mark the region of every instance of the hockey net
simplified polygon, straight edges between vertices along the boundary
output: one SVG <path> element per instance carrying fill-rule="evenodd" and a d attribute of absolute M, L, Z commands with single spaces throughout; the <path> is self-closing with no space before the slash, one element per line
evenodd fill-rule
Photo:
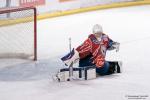
<path fill-rule="evenodd" d="M 37 58 L 36 36 L 36 9 L 33 7 L 25 7 L 23 8 L 14 8 L 0 9 L 0 58 L 16 58 L 31 59 L 36 60 Z"/>

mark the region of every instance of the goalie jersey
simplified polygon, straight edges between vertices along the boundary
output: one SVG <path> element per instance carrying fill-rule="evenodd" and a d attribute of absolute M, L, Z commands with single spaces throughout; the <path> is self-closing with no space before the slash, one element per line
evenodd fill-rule
<path fill-rule="evenodd" d="M 104 65 L 105 59 L 106 51 L 112 47 L 113 42 L 106 34 L 102 34 L 102 36 L 98 39 L 96 38 L 94 34 L 91 34 L 84 42 L 84 43 L 77 47 L 76 50 L 78 51 L 80 59 L 82 59 L 88 56 L 89 55 L 93 56 L 92 57 L 91 60 L 92 58 L 93 64 L 94 64 L 98 67 L 102 67 Z"/>

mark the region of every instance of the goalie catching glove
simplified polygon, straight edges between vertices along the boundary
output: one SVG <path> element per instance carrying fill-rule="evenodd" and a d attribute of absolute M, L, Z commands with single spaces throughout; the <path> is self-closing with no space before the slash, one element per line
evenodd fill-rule
<path fill-rule="evenodd" d="M 112 42 L 111 48 L 110 46 L 108 49 L 108 50 L 112 50 L 116 49 L 116 53 L 117 52 L 119 51 L 120 43 L 116 42 Z"/>

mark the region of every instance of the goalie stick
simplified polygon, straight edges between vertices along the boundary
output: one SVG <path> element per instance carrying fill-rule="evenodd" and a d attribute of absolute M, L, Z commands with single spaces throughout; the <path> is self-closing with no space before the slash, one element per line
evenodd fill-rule
<path fill-rule="evenodd" d="M 73 62 L 72 62 L 69 67 L 69 77 L 67 81 L 69 81 L 73 80 Z M 69 39 L 69 48 L 71 54 L 71 36 Z"/>

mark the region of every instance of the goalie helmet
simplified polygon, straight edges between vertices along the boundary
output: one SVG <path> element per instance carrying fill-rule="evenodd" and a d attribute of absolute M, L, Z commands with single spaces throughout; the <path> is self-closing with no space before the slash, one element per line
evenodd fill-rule
<path fill-rule="evenodd" d="M 99 33 L 103 32 L 102 26 L 98 24 L 95 24 L 93 27 L 93 31 L 94 35 L 95 33 Z"/>

